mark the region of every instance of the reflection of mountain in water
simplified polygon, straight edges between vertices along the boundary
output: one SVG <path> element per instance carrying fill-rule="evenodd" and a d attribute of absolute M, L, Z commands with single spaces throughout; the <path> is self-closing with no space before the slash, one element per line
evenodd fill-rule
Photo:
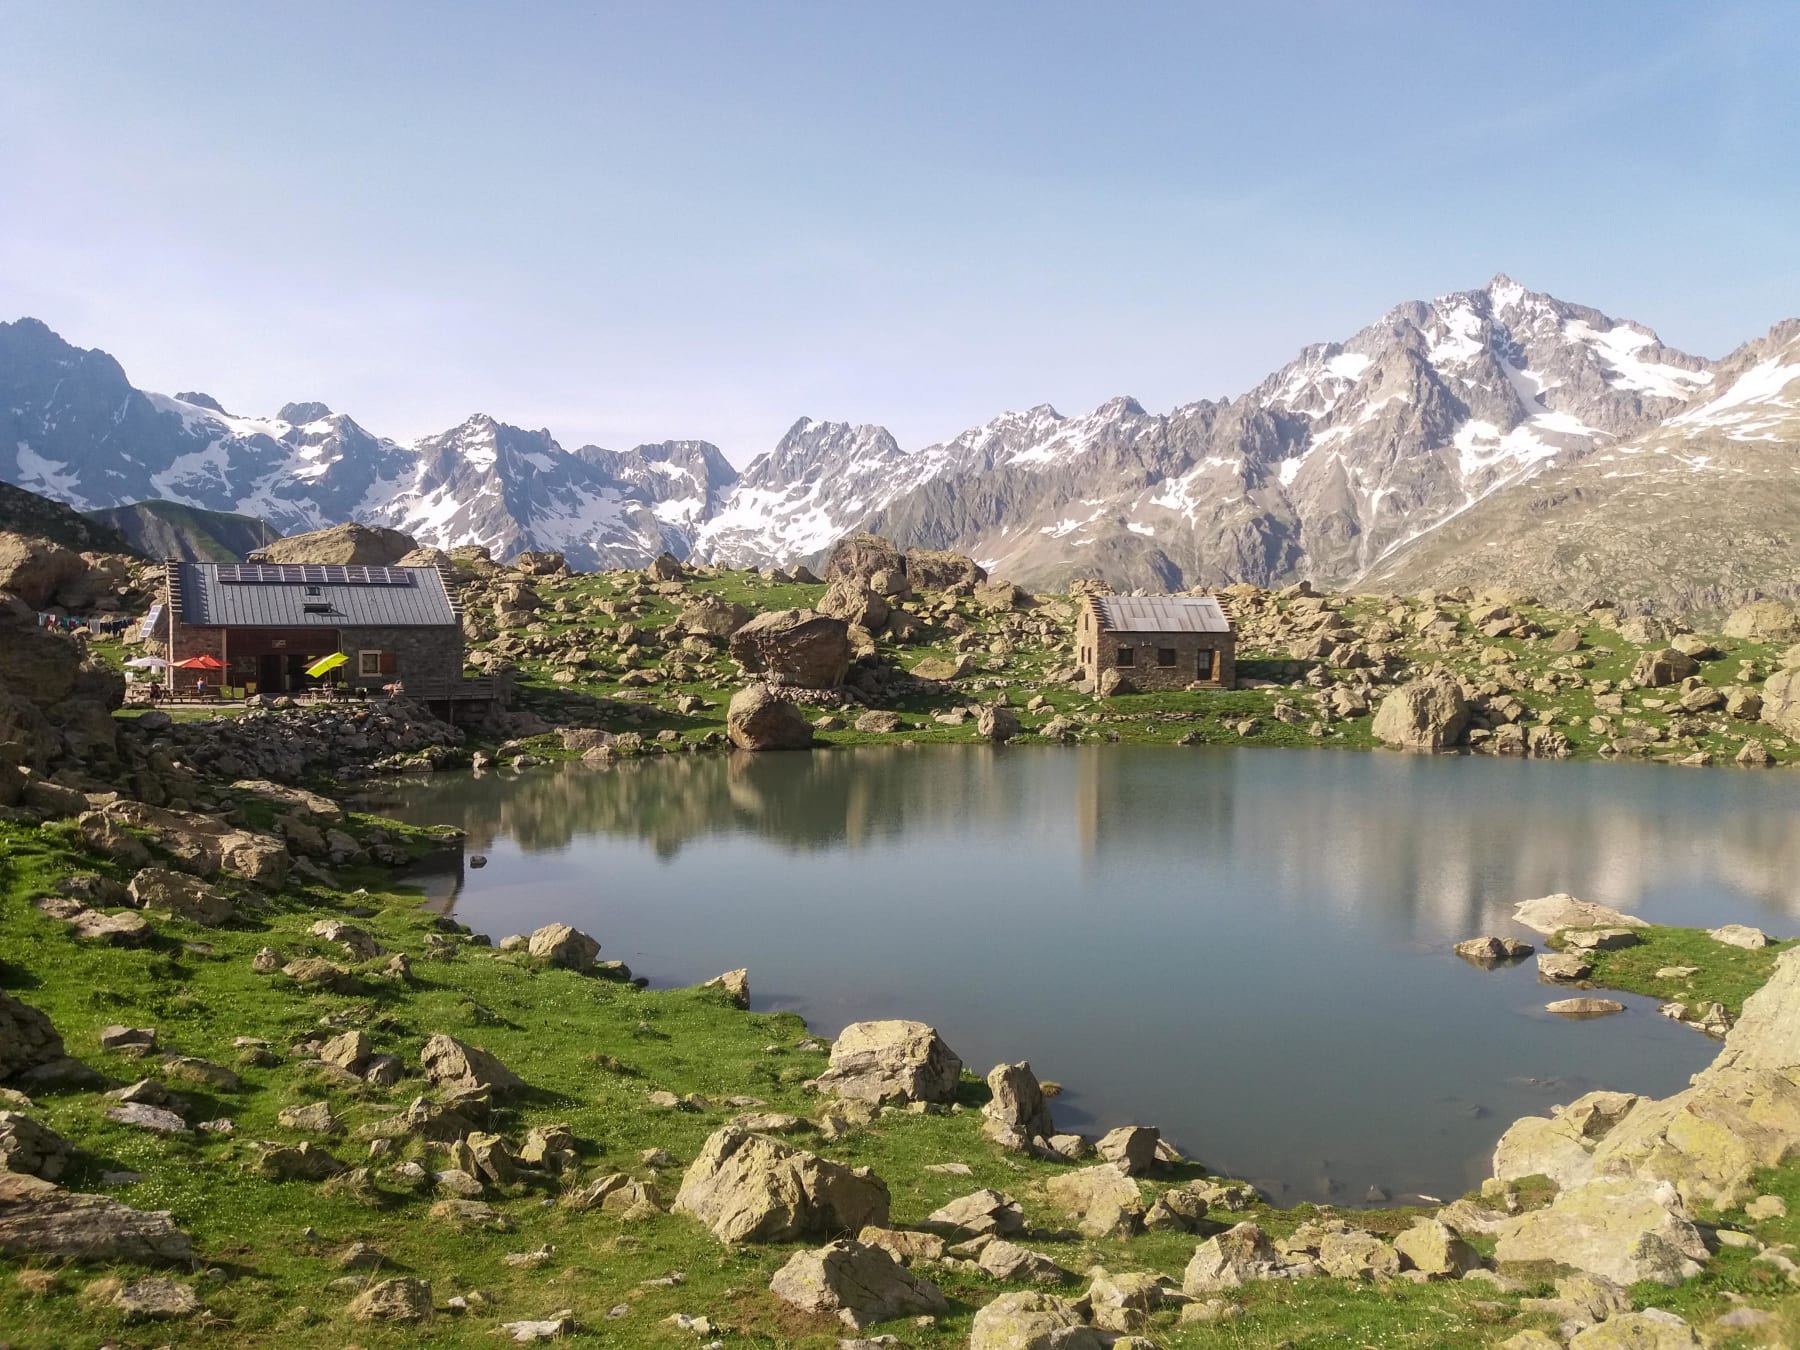
<path fill-rule="evenodd" d="M 801 853 L 907 842 L 935 867 L 952 861 L 958 843 L 1076 839 L 1096 876 L 1129 855 L 1149 855 L 1220 884 L 1254 885 L 1272 907 L 1403 908 L 1435 929 L 1476 928 L 1496 900 L 1566 890 L 1625 908 L 1701 876 L 1785 914 L 1800 910 L 1800 782 L 1748 774 L 1637 766 L 1540 764 L 1324 752 L 1196 751 L 1107 747 L 1013 749 L 872 747 L 812 754 L 682 757 L 394 784 L 372 803 L 409 819 L 458 825 L 474 854 L 509 836 L 526 852 L 559 851 L 590 835 L 641 840 L 667 861 L 693 840 L 739 833 Z M 454 891 L 461 888 L 445 863 L 429 869 Z"/>

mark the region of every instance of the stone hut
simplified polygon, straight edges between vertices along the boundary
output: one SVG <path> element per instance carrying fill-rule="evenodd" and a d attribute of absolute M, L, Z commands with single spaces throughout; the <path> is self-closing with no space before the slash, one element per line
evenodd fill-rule
<path fill-rule="evenodd" d="M 205 655 L 221 663 L 220 670 L 169 669 L 175 690 L 192 689 L 196 679 L 271 695 L 316 686 L 304 671 L 319 658 L 341 652 L 349 658 L 335 672 L 335 682 L 351 689 L 376 689 L 399 681 L 410 696 L 427 699 L 456 697 L 462 684 L 463 644 L 460 609 L 438 568 L 321 564 L 245 564 L 171 562 L 166 565 L 167 597 L 145 624 L 146 633 L 168 641 L 172 663 Z"/>
<path fill-rule="evenodd" d="M 1083 673 L 1101 693 L 1196 688 L 1232 688 L 1235 681 L 1235 632 L 1219 601 L 1213 597 L 1133 597 L 1106 595 L 1087 598 L 1076 627 L 1078 660 Z"/>

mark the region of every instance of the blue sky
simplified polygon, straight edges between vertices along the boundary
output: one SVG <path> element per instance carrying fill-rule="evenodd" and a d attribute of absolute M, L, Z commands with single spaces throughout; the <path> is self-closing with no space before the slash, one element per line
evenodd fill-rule
<path fill-rule="evenodd" d="M 1153 409 L 1242 392 L 1309 342 L 1346 337 L 1398 301 L 1479 285 L 1494 273 L 1652 325 L 1672 345 L 1717 356 L 1800 307 L 1800 3 L 1730 3 L 989 3 L 257 4 L 0 1 L 0 318 L 32 313 L 78 344 L 111 350 L 141 387 L 206 390 L 242 413 L 320 398 L 381 433 L 412 438 L 477 412 L 553 431 L 566 446 L 700 436 L 744 463 L 801 416 L 884 423 L 910 448 L 1039 401 L 1076 413 L 1125 392 Z"/>

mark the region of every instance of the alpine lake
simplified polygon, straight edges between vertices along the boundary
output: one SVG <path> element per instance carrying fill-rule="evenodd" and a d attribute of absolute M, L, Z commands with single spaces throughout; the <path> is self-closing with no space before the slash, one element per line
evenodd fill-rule
<path fill-rule="evenodd" d="M 796 1011 L 826 1037 L 852 1021 L 903 1016 L 933 1024 L 974 1073 L 1020 1058 L 1063 1088 L 1052 1104 L 1058 1128 L 1093 1134 L 1124 1123 L 1149 1124 L 1212 1171 L 1256 1182 L 1277 1203 L 1449 1199 L 1480 1183 L 1495 1141 L 1510 1122 L 1599 1087 L 1666 1096 L 1712 1059 L 1718 1043 L 1659 1015 L 1655 1001 L 1623 993 L 1624 1014 L 1572 1021 L 1543 1010 L 1566 992 L 1538 982 L 1534 960 L 1485 971 L 1452 955 L 1453 942 L 1488 932 L 1544 943 L 1510 919 L 1517 901 L 1563 891 L 1669 925 L 1754 924 L 1781 938 L 1800 932 L 1800 774 L 1309 750 L 890 746 L 789 754 L 672 757 L 399 780 L 374 788 L 368 806 L 410 822 L 462 828 L 466 848 L 430 859 L 411 876 L 432 905 L 496 939 L 560 920 L 586 931 L 655 987 L 686 985 L 747 966 L 756 1009 Z"/>

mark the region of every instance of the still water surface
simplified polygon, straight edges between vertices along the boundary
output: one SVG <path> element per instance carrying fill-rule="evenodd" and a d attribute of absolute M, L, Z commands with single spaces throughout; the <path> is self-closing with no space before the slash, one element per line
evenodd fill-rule
<path fill-rule="evenodd" d="M 1093 1132 L 1128 1122 L 1151 1123 L 1210 1168 L 1256 1181 L 1283 1201 L 1362 1202 L 1369 1188 L 1449 1198 L 1479 1181 L 1494 1141 L 1509 1121 L 1600 1086 L 1666 1095 L 1711 1059 L 1716 1044 L 1657 1015 L 1654 1002 L 1628 995 L 1625 1015 L 1574 1023 L 1547 1014 L 1533 964 L 1486 973 L 1449 955 L 1451 942 L 1486 931 L 1535 938 L 1509 921 L 1516 900 L 1563 890 L 1669 924 L 1753 923 L 1783 937 L 1800 929 L 1800 774 L 1246 749 L 879 747 L 806 754 L 693 758 L 438 778 L 383 787 L 380 808 L 409 821 L 458 825 L 486 868 L 441 859 L 421 877 L 434 903 L 495 938 L 561 920 L 590 932 L 656 986 L 689 984 L 747 964 L 756 1009 L 795 1009 L 825 1035 L 856 1019 L 905 1016 L 932 1022 L 975 1071 L 1021 1057 L 1067 1090 L 1054 1104 L 1058 1127 Z"/>

